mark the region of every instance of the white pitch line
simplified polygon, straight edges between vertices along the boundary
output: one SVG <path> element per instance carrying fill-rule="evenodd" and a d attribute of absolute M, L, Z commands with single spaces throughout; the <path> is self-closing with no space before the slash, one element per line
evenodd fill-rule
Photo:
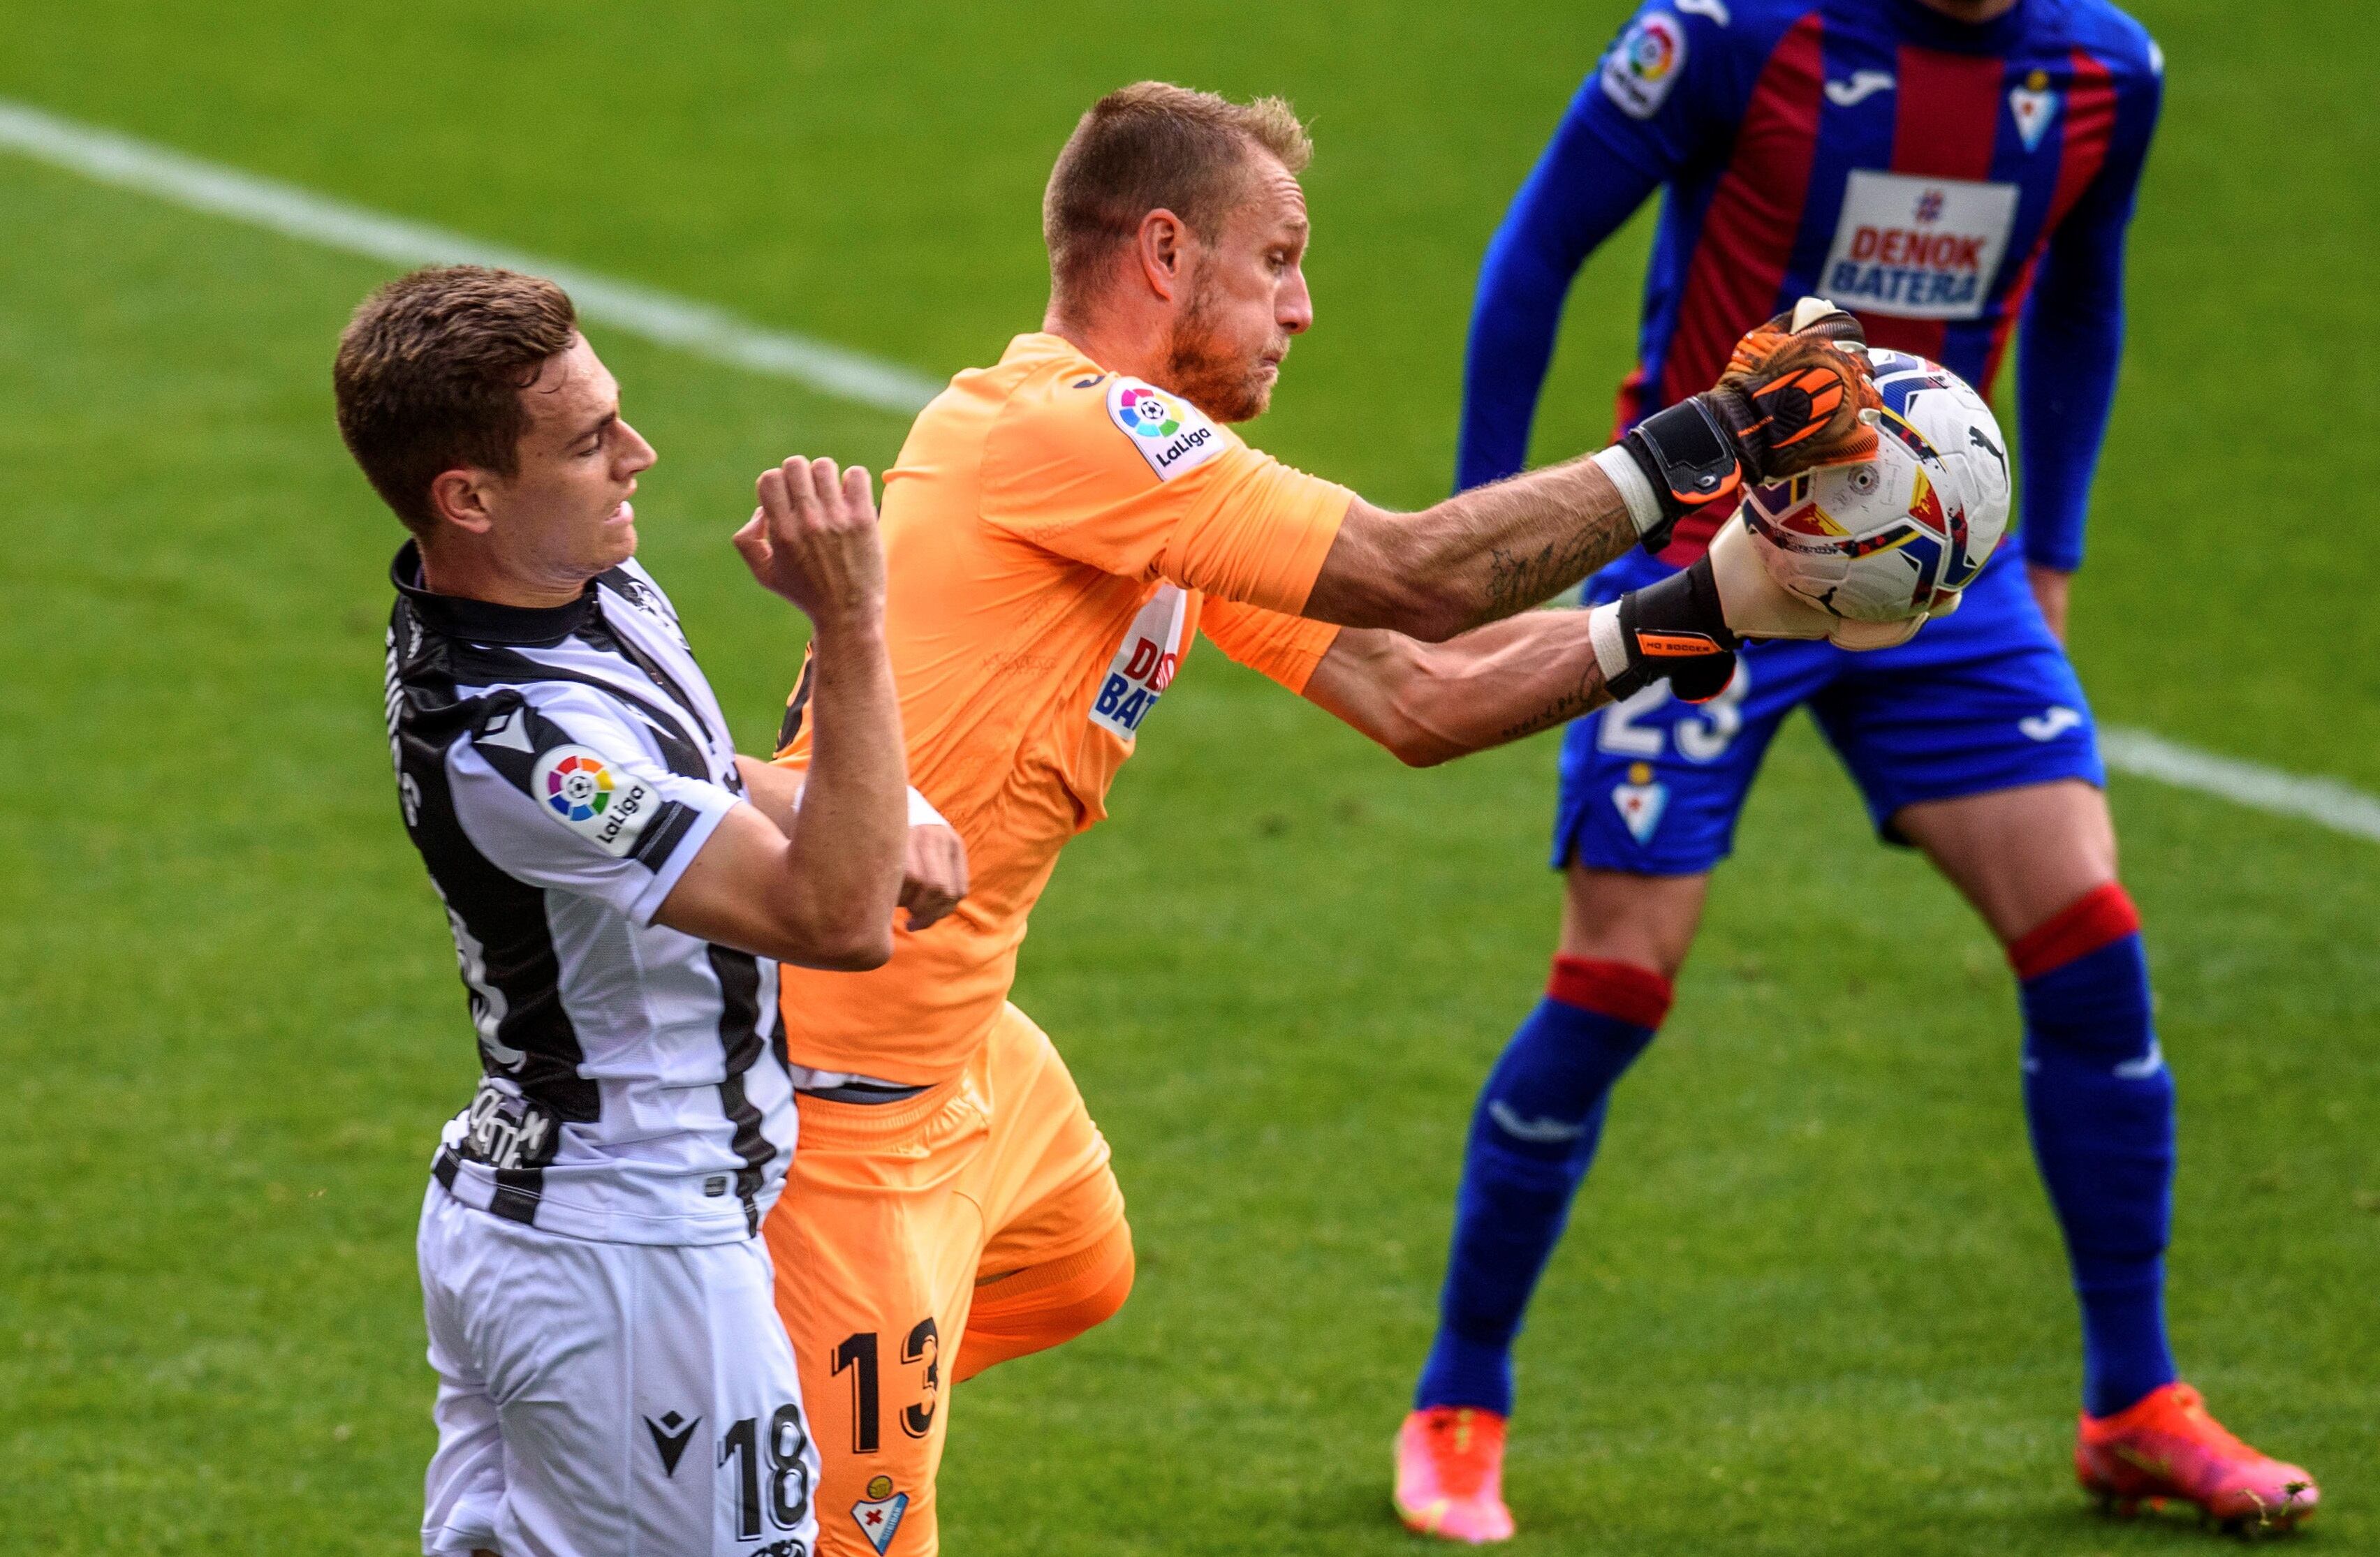
<path fill-rule="evenodd" d="M 909 368 L 793 332 L 771 330 L 709 305 L 608 277 L 451 231 L 380 213 L 0 98 L 0 147 L 97 181 L 329 247 L 407 268 L 436 263 L 484 264 L 541 274 L 564 286 L 586 318 L 666 346 L 803 385 L 838 399 L 908 416 L 941 391 L 941 383 Z"/>
<path fill-rule="evenodd" d="M 2198 792 L 2216 796 L 2253 809 L 2310 821 L 2341 833 L 2380 842 L 2380 799 L 2331 778 L 2301 776 L 2190 747 L 2144 730 L 2103 726 L 2099 732 L 2102 754 L 2110 768 Z"/>
<path fill-rule="evenodd" d="M 831 344 L 759 325 L 707 304 L 597 274 L 451 231 L 386 215 L 0 98 L 0 147 L 97 181 L 340 250 L 406 267 L 465 261 L 545 274 L 565 287 L 587 317 L 663 345 L 763 374 L 797 381 L 833 398 L 904 415 L 915 414 L 942 387 L 927 375 Z M 2299 818 L 2355 837 L 2380 842 L 2380 800 L 2333 778 L 2303 777 L 2196 749 L 2142 730 L 2103 726 L 2099 738 L 2109 767 L 2276 815 Z"/>

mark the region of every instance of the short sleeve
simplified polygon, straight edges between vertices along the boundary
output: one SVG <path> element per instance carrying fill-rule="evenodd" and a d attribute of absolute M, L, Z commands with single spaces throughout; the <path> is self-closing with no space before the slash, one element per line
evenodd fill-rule
<path fill-rule="evenodd" d="M 1337 624 L 1289 615 L 1230 601 L 1206 601 L 1202 606 L 1199 629 L 1229 658 L 1261 673 L 1293 693 L 1302 694 L 1313 673 L 1342 631 Z"/>
<path fill-rule="evenodd" d="M 514 696 L 496 698 L 472 730 L 447 749 L 447 771 L 458 822 L 468 839 L 497 868 L 532 886 L 566 891 L 601 901 L 640 924 L 649 924 L 692 860 L 738 798 L 715 782 L 672 773 L 623 716 L 590 698 L 538 706 Z"/>
<path fill-rule="evenodd" d="M 1165 581 L 1214 597 L 1293 612 L 1303 606 L 1354 495 L 1348 489 L 1303 473 L 1253 449 L 1177 395 L 1125 377 L 1086 372 L 1024 386 L 1002 409 L 985 442 L 981 508 L 986 522 L 1034 545 L 1119 576 Z"/>

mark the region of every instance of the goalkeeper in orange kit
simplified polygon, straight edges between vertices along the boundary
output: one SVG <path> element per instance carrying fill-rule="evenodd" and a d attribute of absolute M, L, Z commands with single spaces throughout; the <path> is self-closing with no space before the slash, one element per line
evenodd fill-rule
<path fill-rule="evenodd" d="M 1103 816 L 1106 791 L 1196 634 L 1420 766 L 1539 731 L 1665 676 L 1685 696 L 1723 689 L 1740 636 L 1827 636 L 1839 622 L 1771 584 L 1733 525 L 1698 567 L 1595 611 L 1521 614 L 1737 487 L 1872 452 L 1874 391 L 1847 318 L 1810 307 L 1749 338 L 1723 384 L 1648 421 L 1611 449 L 1406 514 L 1253 451 L 1226 428 L 1263 412 L 1293 338 L 1309 327 L 1304 129 L 1284 103 L 1249 104 L 1148 82 L 1110 95 L 1085 115 L 1056 163 L 1043 209 L 1054 284 L 1042 330 L 1016 337 L 997 365 L 961 373 L 919 416 L 883 487 L 891 646 L 913 782 L 965 839 L 972 889 L 944 925 L 898 942 L 884 969 L 826 978 L 786 967 L 781 997 L 802 1124 L 788 1189 L 765 1229 L 825 1468 L 818 1495 L 821 1553 L 916 1557 L 937 1550 L 933 1491 L 953 1382 L 1081 1334 L 1119 1309 L 1133 1279 L 1131 1237 L 1106 1146 L 1050 1041 L 1006 999 L 1029 912 L 1069 839 Z M 790 701 L 779 762 L 807 765 L 806 674 Z"/>

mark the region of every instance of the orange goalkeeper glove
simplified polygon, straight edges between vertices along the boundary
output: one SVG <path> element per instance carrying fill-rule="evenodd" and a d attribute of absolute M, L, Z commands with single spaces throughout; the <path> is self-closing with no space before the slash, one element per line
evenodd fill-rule
<path fill-rule="evenodd" d="M 1747 485 L 1763 485 L 1818 465 L 1872 459 L 1877 448 L 1874 423 L 1880 409 L 1858 323 L 1851 315 L 1821 298 L 1803 298 L 1795 308 L 1742 336 L 1717 386 L 1645 419 L 1595 460 L 1620 489 L 1647 549 L 1659 550 L 1678 520 L 1690 513 L 1726 513 Z"/>

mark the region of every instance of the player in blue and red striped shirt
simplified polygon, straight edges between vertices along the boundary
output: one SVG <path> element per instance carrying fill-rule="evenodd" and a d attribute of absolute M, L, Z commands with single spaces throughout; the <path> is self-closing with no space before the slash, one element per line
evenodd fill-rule
<path fill-rule="evenodd" d="M 2036 1156 L 2065 1237 L 2082 1313 L 2086 1367 L 2075 1462 L 2084 1486 L 2121 1505 L 2154 1496 L 2188 1500 L 2219 1517 L 2303 1516 L 2317 1496 L 2304 1471 L 2258 1454 L 2217 1426 L 2177 1374 L 2165 1333 L 2162 1292 L 2174 1152 L 2173 1085 L 2157 1049 L 2137 914 L 2120 885 L 2090 708 L 2062 649 L 2067 579 L 2081 561 L 2085 501 L 2114 392 L 2121 341 L 2124 235 L 2160 103 L 2162 60 L 2142 27 L 2105 0 L 1651 0 L 1585 84 L 1491 244 L 1479 285 L 1467 370 L 1459 484 L 1495 481 L 1519 471 L 1566 293 L 1582 262 L 1658 187 L 1666 192 L 1645 291 L 1639 364 L 1619 397 L 1621 428 L 1710 382 L 1741 332 L 1810 293 L 1853 309 L 1872 343 L 1936 358 L 1988 392 L 2012 333 L 2020 335 L 2017 396 L 2024 474 L 2021 561 L 2003 549 L 1950 616 L 1900 647 L 1853 657 L 1828 643 L 1747 643 L 1729 690 L 1697 706 L 1656 687 L 1574 723 L 1566 733 L 1554 863 L 1568 872 L 1568 901 L 1549 988 L 1488 1079 L 1471 1129 L 1439 1329 L 1398 1446 L 1397 1505 L 1409 1526 L 1454 1539 L 1500 1539 L 1512 1531 L 1500 1486 L 1513 1336 L 1596 1149 L 1611 1086 L 1658 1030 L 1752 778 L 1782 718 L 1805 703 L 1860 784 L 1880 835 L 1926 851 L 2008 947 L 2025 1015 L 2023 1092 Z M 1609 599 L 1694 561 L 1717 522 L 1689 518 L 1658 557 L 1635 552 L 1589 581 L 1589 599 Z"/>

